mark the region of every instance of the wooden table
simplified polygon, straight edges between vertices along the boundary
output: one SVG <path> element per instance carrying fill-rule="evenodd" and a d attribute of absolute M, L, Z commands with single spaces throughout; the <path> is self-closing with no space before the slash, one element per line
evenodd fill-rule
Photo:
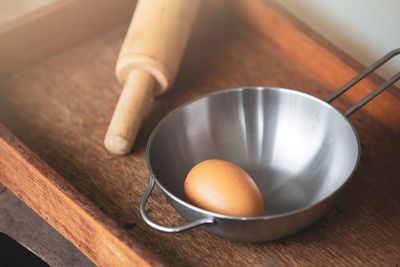
<path fill-rule="evenodd" d="M 95 266 L 84 255 L 54 229 L 42 218 L 35 213 L 9 191 L 4 188 L 0 185 L 0 235 L 4 233 L 18 242 L 38 256 L 51 266 L 54 267 L 70 266 L 79 267 L 88 267 Z M 10 256 L 0 253 L 0 267 L 4 262 L 4 257 Z M 24 258 L 25 265 L 27 262 Z"/>
<path fill-rule="evenodd" d="M 5 126 L 0 126 L 0 180 L 12 191 L 95 263 L 104 266 L 160 265 L 219 266 L 279 266 L 364 265 L 395 266 L 400 264 L 400 118 L 399 111 L 400 95 L 397 89 L 392 89 L 380 96 L 350 119 L 359 133 L 362 145 L 362 158 L 357 172 L 342 192 L 336 206 L 317 223 L 303 232 L 283 240 L 259 244 L 237 243 L 223 240 L 198 230 L 180 234 L 167 234 L 158 232 L 145 225 L 139 216 L 138 202 L 146 183 L 147 170 L 144 158 L 146 141 L 153 128 L 169 111 L 189 100 L 215 90 L 250 85 L 261 85 L 293 88 L 324 98 L 363 68 L 271 2 L 257 1 L 235 1 L 235 5 L 212 0 L 204 1 L 179 74 L 173 89 L 155 102 L 144 122 L 132 154 L 126 157 L 109 157 L 103 147 L 102 140 L 120 90 L 114 75 L 114 65 L 127 25 L 118 27 L 74 48 L 18 72 L 1 81 L 0 100 L 0 120 Z M 156 191 L 149 204 L 152 217 L 164 224 L 174 225 L 184 222 L 167 203 L 160 192 Z M 382 80 L 373 76 L 348 93 L 335 105 L 342 110 L 364 95 Z"/>

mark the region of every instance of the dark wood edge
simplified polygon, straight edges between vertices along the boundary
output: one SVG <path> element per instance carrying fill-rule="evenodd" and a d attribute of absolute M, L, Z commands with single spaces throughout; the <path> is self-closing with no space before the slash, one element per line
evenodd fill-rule
<path fill-rule="evenodd" d="M 99 266 L 163 266 L 164 262 L 155 254 L 146 248 L 125 231 L 74 188 L 62 177 L 38 157 L 7 130 L 4 126 L 0 124 L 0 180 L 3 184 L 50 224 L 89 258 Z"/>
<path fill-rule="evenodd" d="M 24 203 L 8 190 L 0 194 L 0 236 L 2 232 L 25 247 L 51 266 L 95 267 L 94 264 L 43 219 L 30 209 Z"/>
<path fill-rule="evenodd" d="M 273 44 L 278 48 L 280 52 L 313 75 L 322 83 L 332 89 L 332 92 L 354 77 L 358 72 L 364 68 L 362 65 L 311 29 L 283 8 L 276 2 L 272 0 L 256 0 L 252 1 L 236 1 L 234 7 L 235 11 L 245 24 L 262 36 L 269 42 Z M 399 90 L 392 88 L 390 91 L 379 96 L 382 102 L 387 104 L 382 106 L 379 110 L 376 109 L 372 110 L 368 104 L 363 109 L 367 111 L 371 116 L 380 121 L 389 113 L 393 113 L 393 106 L 400 104 L 400 94 Z M 345 97 L 350 103 L 355 103 L 374 89 L 384 80 L 375 74 L 363 80 L 347 93 Z"/>

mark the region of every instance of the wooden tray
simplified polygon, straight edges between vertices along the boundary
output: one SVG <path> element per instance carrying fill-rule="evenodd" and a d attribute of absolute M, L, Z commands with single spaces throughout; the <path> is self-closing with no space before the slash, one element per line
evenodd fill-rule
<path fill-rule="evenodd" d="M 139 216 L 138 203 L 146 183 L 147 170 L 144 158 L 146 141 L 153 128 L 168 112 L 185 102 L 209 92 L 227 88 L 252 85 L 278 86 L 297 89 L 324 98 L 357 73 L 361 66 L 318 36 L 272 2 L 258 1 L 234 1 L 227 3 L 209 0 L 203 2 L 180 72 L 173 89 L 155 102 L 145 120 L 132 154 L 127 157 L 110 157 L 103 148 L 102 141 L 121 87 L 114 78 L 114 65 L 127 25 L 115 28 L 88 42 L 36 64 L 2 80 L 0 94 L 0 119 L 4 126 L 0 126 L 0 181 L 99 266 L 167 265 L 178 266 L 270 266 L 373 265 L 395 265 L 400 263 L 400 139 L 399 92 L 394 87 L 380 96 L 351 118 L 359 133 L 362 144 L 362 159 L 356 174 L 344 189 L 336 206 L 321 220 L 307 230 L 283 240 L 261 244 L 234 243 L 212 236 L 200 230 L 179 234 L 161 233 L 145 225 Z M 156 191 L 149 204 L 152 217 L 164 224 L 171 225 L 182 223 L 183 219 L 169 206 L 160 192 Z M 374 77 L 361 83 L 336 104 L 341 109 L 347 107 L 376 86 L 381 79 Z"/>

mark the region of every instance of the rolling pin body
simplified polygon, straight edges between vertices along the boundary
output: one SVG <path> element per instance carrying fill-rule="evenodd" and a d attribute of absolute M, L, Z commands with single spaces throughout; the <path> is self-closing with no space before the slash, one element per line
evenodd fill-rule
<path fill-rule="evenodd" d="M 171 85 L 176 75 L 190 32 L 193 21 L 197 12 L 198 0 L 140 0 L 137 5 L 133 18 L 118 58 L 116 66 L 116 74 L 119 81 L 124 87 L 119 99 L 104 141 L 107 150 L 111 153 L 121 155 L 126 154 L 130 151 L 147 107 L 151 104 L 151 100 L 154 96 L 165 92 Z"/>

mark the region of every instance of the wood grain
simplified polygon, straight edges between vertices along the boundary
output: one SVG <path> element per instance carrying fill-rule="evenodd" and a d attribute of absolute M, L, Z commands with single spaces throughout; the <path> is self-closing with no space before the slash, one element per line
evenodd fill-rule
<path fill-rule="evenodd" d="M 123 231 L 119 231 L 111 220 L 78 193 L 66 181 L 15 138 L 0 124 L 0 176 L 4 184 L 29 206 L 33 209 L 98 265 L 103 266 L 125 266 L 136 265 L 147 266 L 160 264 L 155 256 Z"/>
<path fill-rule="evenodd" d="M 6 189 L 7 188 L 3 187 L 5 186 L 0 183 L 0 194 L 4 192 Z"/>
<path fill-rule="evenodd" d="M 118 224 L 100 219 L 102 226 L 111 229 L 125 228 L 131 238 L 139 240 L 174 266 L 355 266 L 395 266 L 400 263 L 400 197 L 398 193 L 400 170 L 400 120 L 394 98 L 389 93 L 369 104 L 369 109 L 361 111 L 352 116 L 352 122 L 359 133 L 362 144 L 362 160 L 356 173 L 342 192 L 336 206 L 318 222 L 306 231 L 280 241 L 259 244 L 235 243 L 212 236 L 200 230 L 195 230 L 182 234 L 167 234 L 158 232 L 145 225 L 139 217 L 138 205 L 139 199 L 145 188 L 147 170 L 144 158 L 146 141 L 153 128 L 168 112 L 185 102 L 209 92 L 227 88 L 252 85 L 278 86 L 297 89 L 322 98 L 327 97 L 332 90 L 331 86 L 277 47 L 276 43 L 252 31 L 226 6 L 213 1 L 202 1 L 202 6 L 175 84 L 171 90 L 157 100 L 144 120 L 132 153 L 127 157 L 109 157 L 102 145 L 102 139 L 120 90 L 118 83 L 113 74 L 113 67 L 127 27 L 117 28 L 85 44 L 53 57 L 2 81 L 0 93 L 0 120 L 16 135 L 70 183 Z M 166 225 L 173 225 L 184 222 L 168 204 L 160 192 L 156 191 L 149 203 L 150 213 L 153 218 Z M 14 185 L 12 189 L 25 201 L 38 199 L 27 189 L 20 191 L 21 185 L 1 173 L 0 179 Z M 43 212 L 43 201 L 32 207 L 59 229 L 64 225 L 53 212 Z M 95 207 L 86 202 L 68 211 L 74 214 L 82 208 L 90 213 Z M 347 94 L 337 105 L 342 109 L 353 101 Z M 0 165 L 10 165 L 10 173 L 16 168 L 8 156 Z M 50 174 L 51 182 L 57 184 L 61 177 Z M 78 228 L 79 235 L 89 236 Z M 7 147 L 9 142 L 3 141 L 1 147 Z M 333 72 L 328 64 L 326 72 Z M 267 21 L 276 17 L 264 17 Z M 18 155 L 10 154 L 14 160 Z M 81 246 L 92 246 L 84 242 Z M 384 110 L 392 114 L 386 116 Z"/>
<path fill-rule="evenodd" d="M 76 248 L 54 229 L 42 218 L 35 213 L 30 209 L 20 200 L 7 189 L 2 195 L 0 192 L 0 233 L 4 233 L 11 237 L 38 256 L 52 267 L 74 266 L 75 267 L 91 267 L 95 265 L 89 260 Z"/>

